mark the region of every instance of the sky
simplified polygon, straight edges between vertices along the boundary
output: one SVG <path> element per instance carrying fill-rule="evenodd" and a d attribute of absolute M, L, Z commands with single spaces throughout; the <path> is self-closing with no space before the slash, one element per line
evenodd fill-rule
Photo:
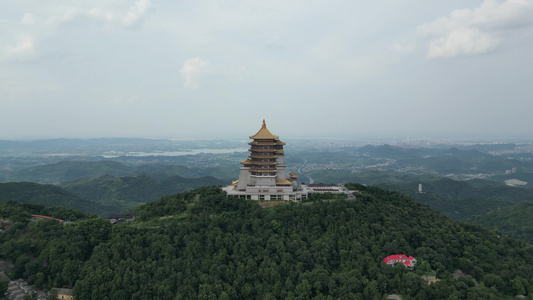
<path fill-rule="evenodd" d="M 280 1 L 52 0 L 43 1 L 5 0 L 0 3 L 0 139 L 128 137 L 184 139 L 223 139 L 246 138 L 256 132 L 265 118 L 270 131 L 283 138 L 331 138 L 480 136 L 495 137 L 533 137 L 533 0 L 363 1 Z"/>

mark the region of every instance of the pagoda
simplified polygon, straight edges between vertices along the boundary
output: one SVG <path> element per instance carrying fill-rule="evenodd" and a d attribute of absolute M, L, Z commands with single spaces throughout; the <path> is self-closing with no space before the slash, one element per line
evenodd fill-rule
<path fill-rule="evenodd" d="M 298 201 L 307 198 L 307 192 L 303 191 L 301 187 L 297 182 L 297 175 L 293 172 L 287 178 L 287 167 L 285 163 L 283 146 L 286 144 L 280 140 L 278 136 L 274 135 L 267 129 L 264 119 L 262 126 L 256 134 L 249 137 L 253 141 L 247 144 L 251 145 L 249 149 L 250 153 L 247 158 L 242 161 L 238 180 L 234 181 L 232 185 L 223 188 L 229 196 L 257 200 L 274 200 L 274 199 Z"/>

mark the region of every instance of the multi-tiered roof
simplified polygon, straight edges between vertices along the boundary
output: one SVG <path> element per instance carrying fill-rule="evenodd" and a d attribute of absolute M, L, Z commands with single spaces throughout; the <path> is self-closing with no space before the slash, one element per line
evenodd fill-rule
<path fill-rule="evenodd" d="M 254 135 L 250 136 L 251 139 L 248 157 L 241 162 L 241 166 L 239 170 L 239 179 L 232 182 L 232 184 L 223 188 L 226 192 L 228 196 L 253 200 L 277 200 L 300 201 L 307 198 L 308 192 L 306 188 L 298 184 L 297 179 L 298 176 L 294 173 L 290 173 L 290 177 L 287 177 L 287 164 L 286 166 L 283 146 L 286 144 L 280 140 L 278 136 L 274 135 L 267 129 L 264 119 L 262 126 L 258 132 Z"/>
<path fill-rule="evenodd" d="M 254 140 L 248 144 L 251 146 L 249 147 L 250 154 L 247 159 L 243 160 L 241 164 L 246 167 L 249 167 L 252 175 L 276 175 L 277 171 L 276 167 L 277 163 L 277 156 L 284 156 L 283 147 L 286 144 L 280 140 L 278 136 L 274 135 L 267 129 L 265 121 L 264 119 L 261 129 L 254 135 L 249 138 Z"/>

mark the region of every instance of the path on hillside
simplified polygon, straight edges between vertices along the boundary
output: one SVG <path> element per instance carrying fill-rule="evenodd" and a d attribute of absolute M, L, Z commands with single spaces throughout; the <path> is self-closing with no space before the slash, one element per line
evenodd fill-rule
<path fill-rule="evenodd" d="M 309 184 L 313 184 L 314 183 L 314 179 L 309 176 L 308 175 L 303 173 L 302 169 L 304 168 L 307 163 L 307 161 L 308 160 L 304 159 L 304 163 L 298 168 L 298 174 L 302 174 L 303 175 L 309 179 Z"/>
<path fill-rule="evenodd" d="M 348 196 L 347 200 L 356 200 L 356 198 L 350 190 L 343 185 L 345 184 L 338 184 L 339 187 L 342 187 L 343 192 Z"/>

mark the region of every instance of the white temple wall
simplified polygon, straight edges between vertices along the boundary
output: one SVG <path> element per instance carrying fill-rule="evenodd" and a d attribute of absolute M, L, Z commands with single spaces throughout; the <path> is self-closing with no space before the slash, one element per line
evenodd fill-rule
<path fill-rule="evenodd" d="M 277 165 L 276 169 L 277 167 L 276 181 L 281 180 L 286 180 L 287 178 L 286 170 L 286 166 L 284 165 Z"/>
<path fill-rule="evenodd" d="M 253 176 L 254 185 L 259 186 L 275 186 L 275 177 L 271 176 Z"/>
<path fill-rule="evenodd" d="M 248 184 L 250 184 L 250 178 L 251 172 L 250 174 L 249 168 L 243 167 L 240 168 L 239 180 L 237 185 L 237 189 L 240 190 L 245 190 Z"/>

